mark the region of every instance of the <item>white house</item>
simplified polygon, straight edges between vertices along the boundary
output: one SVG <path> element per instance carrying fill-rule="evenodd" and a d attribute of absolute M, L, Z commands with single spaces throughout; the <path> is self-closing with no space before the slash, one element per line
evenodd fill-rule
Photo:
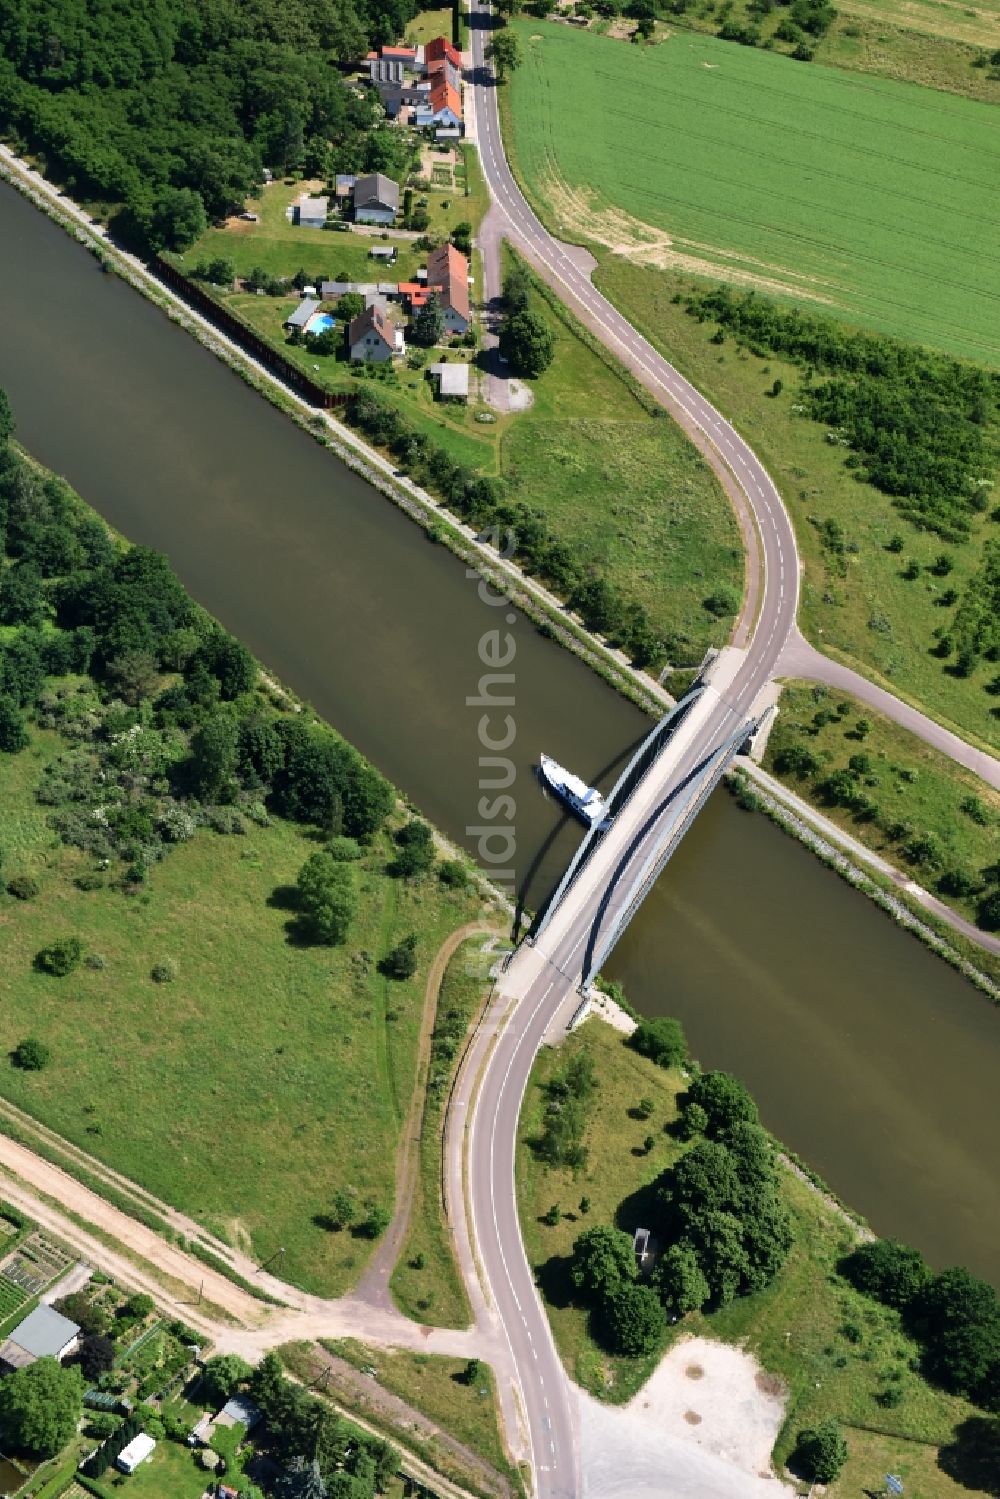
<path fill-rule="evenodd" d="M 157 1445 L 155 1439 L 144 1433 L 140 1433 L 121 1451 L 115 1461 L 116 1467 L 125 1474 L 133 1474 L 141 1463 L 148 1460 Z"/>
<path fill-rule="evenodd" d="M 393 325 L 378 306 L 373 304 L 351 321 L 348 337 L 351 361 L 362 363 L 382 363 L 406 352 L 402 332 Z"/>

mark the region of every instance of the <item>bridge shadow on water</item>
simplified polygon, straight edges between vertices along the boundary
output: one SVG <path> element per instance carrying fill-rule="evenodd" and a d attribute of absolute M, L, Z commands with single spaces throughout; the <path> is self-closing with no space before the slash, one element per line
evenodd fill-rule
<path fill-rule="evenodd" d="M 714 752 L 703 758 L 651 812 L 634 836 L 619 860 L 607 884 L 590 927 L 585 948 L 582 972 L 586 977 L 591 971 L 603 922 L 615 894 L 635 854 L 661 817 L 680 798 L 687 788 L 699 779 L 714 756 Z"/>
<path fill-rule="evenodd" d="M 544 867 L 547 858 L 560 836 L 567 827 L 576 824 L 576 819 L 569 813 L 561 809 L 558 818 L 541 843 L 521 877 L 518 887 L 512 933 L 513 940 L 518 941 L 527 908 L 527 897 L 533 883 Z M 596 772 L 593 784 L 597 784 L 619 770 L 634 754 L 643 741 L 641 736 L 620 752 Z M 559 882 L 557 876 L 537 907 L 529 927 L 529 931 L 535 927 L 544 914 Z M 535 778 L 540 784 L 540 770 L 534 766 L 533 772 Z M 547 795 L 546 800 L 555 800 Z"/>

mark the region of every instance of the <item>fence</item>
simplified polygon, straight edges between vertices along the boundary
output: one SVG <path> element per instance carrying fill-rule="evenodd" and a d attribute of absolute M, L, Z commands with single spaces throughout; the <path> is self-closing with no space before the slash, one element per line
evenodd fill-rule
<path fill-rule="evenodd" d="M 157 276 L 180 295 L 210 322 L 230 337 L 259 362 L 318 408 L 330 409 L 345 406 L 350 398 L 347 392 L 334 393 L 326 389 L 274 347 L 230 309 L 216 300 L 207 290 L 157 254 L 150 260 L 150 267 Z"/>

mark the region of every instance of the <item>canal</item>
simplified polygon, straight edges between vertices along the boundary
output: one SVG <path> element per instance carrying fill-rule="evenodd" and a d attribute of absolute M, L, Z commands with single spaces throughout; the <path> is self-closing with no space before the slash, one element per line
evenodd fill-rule
<path fill-rule="evenodd" d="M 531 903 L 557 878 L 579 836 L 544 798 L 531 772 L 543 748 L 587 777 L 608 779 L 646 726 L 641 714 L 506 606 L 484 602 L 462 565 L 114 276 L 5 184 L 0 184 L 0 383 L 12 399 L 20 439 L 130 539 L 163 549 L 192 593 L 364 752 L 444 831 L 514 867 Z M 621 943 L 609 968 L 641 1011 L 679 1016 L 703 1065 L 729 1067 L 751 1086 L 766 1122 L 879 1230 L 915 1242 L 935 1264 L 959 1262 L 1000 1282 L 1000 1168 L 992 1148 L 1000 1058 L 1000 1014 L 970 986 L 763 818 L 741 813 L 725 793 L 716 793 Z M 517 736 L 506 751 L 516 764 L 513 849 L 506 821 L 479 801 L 499 774 L 483 741 L 483 717 L 493 735 L 508 713 Z M 482 682 L 489 660 L 508 631 L 514 643 L 512 682 Z"/>

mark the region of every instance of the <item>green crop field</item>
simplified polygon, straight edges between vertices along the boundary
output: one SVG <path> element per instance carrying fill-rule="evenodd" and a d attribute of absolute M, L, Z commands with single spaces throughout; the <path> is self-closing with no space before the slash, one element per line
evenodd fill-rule
<path fill-rule="evenodd" d="M 812 65 L 690 33 L 675 33 L 655 47 L 638 49 L 559 25 L 534 22 L 516 24 L 526 56 L 509 87 L 516 169 L 553 229 L 648 265 L 670 265 L 722 279 L 747 282 L 861 324 L 993 364 L 1000 365 L 1000 211 L 995 190 L 1000 163 L 995 114 L 987 105 L 905 84 Z"/>

